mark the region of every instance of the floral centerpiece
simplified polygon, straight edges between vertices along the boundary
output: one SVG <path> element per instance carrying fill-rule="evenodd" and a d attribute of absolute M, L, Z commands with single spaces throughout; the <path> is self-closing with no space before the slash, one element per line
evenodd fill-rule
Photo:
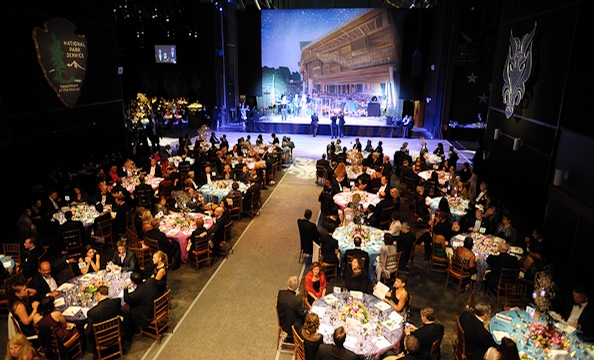
<path fill-rule="evenodd" d="M 528 332 L 528 338 L 532 343 L 535 348 L 542 348 L 547 352 L 551 350 L 569 350 L 569 342 L 563 333 L 555 329 L 553 325 L 545 322 L 534 322 L 529 325 Z"/>
<path fill-rule="evenodd" d="M 356 150 L 352 150 L 347 153 L 347 159 L 348 163 L 352 166 L 352 169 L 354 173 L 359 173 L 360 170 L 361 172 L 361 166 L 363 158 L 363 154 L 360 152 Z"/>
<path fill-rule="evenodd" d="M 108 288 L 110 284 L 108 282 L 104 282 L 102 279 L 98 278 L 94 278 L 83 284 L 80 288 L 81 292 L 86 293 L 95 293 L 101 285 L 102 286 L 108 286 Z"/>
<path fill-rule="evenodd" d="M 452 197 L 448 197 L 448 203 L 451 210 L 456 211 L 465 211 L 468 201 L 465 200 L 456 196 Z"/>
<path fill-rule="evenodd" d="M 340 311 L 339 319 L 345 322 L 347 318 L 351 318 L 360 321 L 361 324 L 365 324 L 369 322 L 369 315 L 366 307 L 360 301 L 356 300 L 351 300 L 344 305 Z"/>
<path fill-rule="evenodd" d="M 361 243 L 364 244 L 371 241 L 371 233 L 369 227 L 365 226 L 351 226 L 350 235 L 351 240 L 354 241 L 355 237 L 360 237 L 361 239 Z"/>
<path fill-rule="evenodd" d="M 224 180 L 214 181 L 213 186 L 214 188 L 222 190 L 226 189 L 230 187 L 232 183 L 229 181 Z"/>
<path fill-rule="evenodd" d="M 545 272 L 539 272 L 535 274 L 534 285 L 534 291 L 532 295 L 535 303 L 535 308 L 542 314 L 547 313 L 551 308 L 551 300 L 555 297 L 554 286 L 551 275 Z"/>

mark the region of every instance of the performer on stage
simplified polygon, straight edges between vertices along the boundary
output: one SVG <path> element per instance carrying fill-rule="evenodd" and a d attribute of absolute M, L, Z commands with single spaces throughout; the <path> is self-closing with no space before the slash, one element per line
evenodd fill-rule
<path fill-rule="evenodd" d="M 311 116 L 311 125 L 312 129 L 313 137 L 316 137 L 318 131 L 319 119 L 317 113 L 313 112 L 315 113 Z"/>
<path fill-rule="evenodd" d="M 345 126 L 344 112 L 342 111 L 340 111 L 338 115 L 338 138 L 344 138 L 344 124 Z"/>
<path fill-rule="evenodd" d="M 287 119 L 287 109 L 288 101 L 286 95 L 282 95 L 281 100 L 280 109 L 281 107 L 281 117 L 282 121 L 286 121 Z"/>
<path fill-rule="evenodd" d="M 336 138 L 337 126 L 337 118 L 336 114 L 335 114 L 330 117 L 331 123 L 330 127 L 331 133 L 331 139 L 332 139 Z"/>
<path fill-rule="evenodd" d="M 307 106 L 306 108 L 307 101 L 307 98 L 305 94 L 302 94 L 300 102 L 301 111 L 301 115 L 302 117 L 306 117 L 307 113 L 306 115 Z"/>

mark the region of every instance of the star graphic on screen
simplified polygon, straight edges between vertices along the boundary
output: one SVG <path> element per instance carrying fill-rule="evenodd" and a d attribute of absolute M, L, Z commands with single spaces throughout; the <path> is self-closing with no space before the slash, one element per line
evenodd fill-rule
<path fill-rule="evenodd" d="M 487 103 L 487 99 L 490 97 L 488 96 L 484 93 L 480 96 L 477 97 L 480 99 L 479 104 L 485 102 L 483 103 Z"/>
<path fill-rule="evenodd" d="M 475 73 L 471 73 L 471 75 L 467 76 L 468 80 L 468 83 L 476 83 L 476 79 L 479 77 L 473 74 Z"/>

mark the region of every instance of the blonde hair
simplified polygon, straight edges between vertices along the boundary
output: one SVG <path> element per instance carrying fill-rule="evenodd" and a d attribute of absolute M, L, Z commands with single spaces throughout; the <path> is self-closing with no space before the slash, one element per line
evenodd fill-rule
<path fill-rule="evenodd" d="M 35 355 L 34 350 L 31 344 L 27 339 L 25 335 L 21 334 L 15 334 L 7 343 L 6 360 L 12 360 L 14 359 L 11 354 L 10 349 L 11 345 L 21 346 L 21 354 L 15 359 L 20 360 L 28 360 L 32 352 Z M 35 356 L 35 358 L 39 358 Z"/>
<path fill-rule="evenodd" d="M 166 268 L 168 267 L 168 258 L 166 253 L 160 250 L 159 250 L 155 252 L 153 256 L 155 256 L 155 255 L 161 259 L 161 261 L 163 261 L 165 269 Z"/>
<path fill-rule="evenodd" d="M 336 167 L 336 168 L 334 172 L 336 176 L 346 176 L 346 166 L 344 163 L 340 162 Z"/>

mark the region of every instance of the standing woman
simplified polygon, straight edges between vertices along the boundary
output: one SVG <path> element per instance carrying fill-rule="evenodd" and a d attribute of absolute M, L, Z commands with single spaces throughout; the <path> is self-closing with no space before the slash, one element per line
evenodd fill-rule
<path fill-rule="evenodd" d="M 159 250 L 159 251 L 155 252 L 153 256 L 153 262 L 154 266 L 153 273 L 151 277 L 156 280 L 159 284 L 159 289 L 161 293 L 165 292 L 167 288 L 167 274 L 168 260 L 167 256 L 163 251 Z"/>
<path fill-rule="evenodd" d="M 311 266 L 311 270 L 306 274 L 305 281 L 305 290 L 307 291 L 308 301 L 311 305 L 316 300 L 325 296 L 326 292 L 326 279 L 325 274 L 321 271 L 322 269 L 320 262 L 314 262 Z"/>
<path fill-rule="evenodd" d="M 26 336 L 32 336 L 36 334 L 33 324 L 33 320 L 37 312 L 37 308 L 40 303 L 36 301 L 32 302 L 30 300 L 29 290 L 25 283 L 18 283 L 12 286 L 9 299 L 9 308 L 15 318 L 19 323 L 22 333 Z"/>

